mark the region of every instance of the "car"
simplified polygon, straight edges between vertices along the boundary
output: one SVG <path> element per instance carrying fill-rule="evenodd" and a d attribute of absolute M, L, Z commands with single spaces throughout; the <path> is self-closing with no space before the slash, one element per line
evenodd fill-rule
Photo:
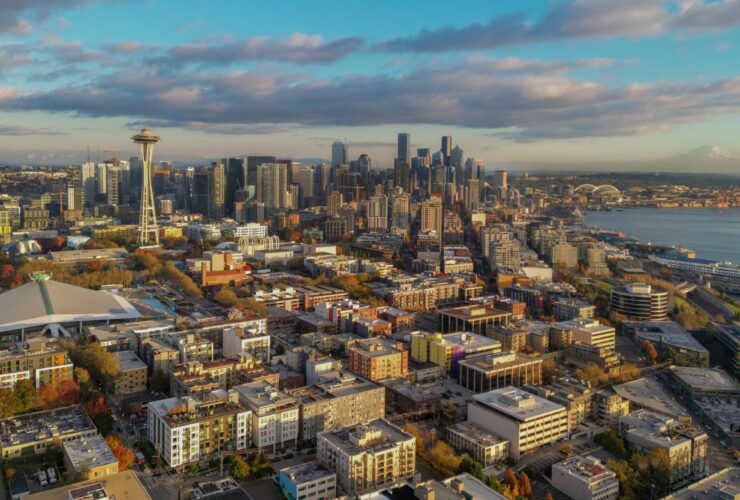
<path fill-rule="evenodd" d="M 50 467 L 46 470 L 49 481 L 50 484 L 54 484 L 57 482 L 57 478 L 55 470 L 53 467 Z"/>
<path fill-rule="evenodd" d="M 42 470 L 38 472 L 37 477 L 40 484 L 43 487 L 47 486 L 48 484 L 47 476 L 45 471 L 43 470 Z"/>

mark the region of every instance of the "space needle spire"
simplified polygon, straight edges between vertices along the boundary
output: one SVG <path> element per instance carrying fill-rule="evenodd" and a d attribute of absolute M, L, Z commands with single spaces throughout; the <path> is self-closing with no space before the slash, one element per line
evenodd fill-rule
<path fill-rule="evenodd" d="M 154 145 L 161 139 L 154 135 L 151 130 L 145 128 L 138 134 L 132 137 L 133 142 L 140 145 L 140 158 L 142 169 L 142 190 L 140 208 L 140 216 L 138 238 L 138 243 L 143 246 L 159 243 L 159 233 L 157 225 L 152 184 L 152 165 L 153 151 Z"/>

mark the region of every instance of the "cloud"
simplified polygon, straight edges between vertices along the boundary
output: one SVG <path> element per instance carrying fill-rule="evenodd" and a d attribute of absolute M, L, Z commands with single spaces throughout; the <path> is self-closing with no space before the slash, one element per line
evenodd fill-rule
<path fill-rule="evenodd" d="M 103 44 L 102 47 L 105 52 L 116 55 L 127 55 L 134 54 L 150 50 L 156 50 L 156 46 L 133 41 L 128 42 L 108 43 Z"/>
<path fill-rule="evenodd" d="M 98 117 L 124 117 L 150 123 L 158 120 L 165 125 L 216 133 L 264 133 L 265 127 L 364 126 L 413 123 L 488 129 L 509 140 L 524 142 L 537 140 L 640 135 L 666 131 L 678 125 L 705 120 L 714 115 L 740 111 L 740 78 L 682 83 L 662 81 L 610 87 L 602 82 L 572 78 L 567 72 L 584 65 L 599 66 L 606 63 L 600 60 L 549 62 L 476 58 L 444 65 L 422 65 L 402 75 L 344 75 L 329 80 L 278 72 L 262 73 L 255 71 L 207 72 L 192 70 L 162 74 L 144 74 L 129 71 L 99 76 L 85 84 L 64 86 L 48 91 L 25 93 L 10 90 L 0 91 L 0 109 L 8 111 L 46 111 Z"/>
<path fill-rule="evenodd" d="M 43 40 L 46 50 L 52 54 L 54 64 L 55 63 L 71 64 L 92 62 L 100 59 L 102 54 L 84 49 L 79 40 L 71 41 L 67 41 L 55 36 L 49 36 Z"/>
<path fill-rule="evenodd" d="M 94 3 L 99 0 L 2 0 L 0 3 L 0 36 L 11 34 L 14 35 L 27 34 L 32 29 L 27 17 L 32 17 L 38 20 L 44 21 L 53 13 L 64 9 L 80 7 Z"/>
<path fill-rule="evenodd" d="M 34 128 L 9 125 L 0 125 L 0 136 L 19 136 L 42 135 L 50 136 L 53 135 L 67 135 L 66 133 L 52 130 L 48 128 Z"/>
<path fill-rule="evenodd" d="M 363 44 L 362 38 L 354 37 L 343 37 L 326 42 L 321 36 L 295 33 L 286 38 L 277 40 L 266 37 L 255 37 L 233 42 L 190 44 L 179 45 L 169 49 L 158 61 L 170 65 L 181 65 L 191 63 L 214 65 L 228 65 L 239 62 L 258 61 L 273 61 L 297 64 L 328 64 L 336 61 L 359 49 Z"/>
<path fill-rule="evenodd" d="M 703 0 L 682 0 L 680 4 L 679 14 L 672 20 L 671 25 L 676 28 L 696 33 L 704 33 L 713 32 L 739 25 L 740 23 L 740 0 L 716 0 L 711 1 Z"/>
<path fill-rule="evenodd" d="M 288 129 L 282 125 L 271 123 L 231 124 L 218 124 L 202 122 L 189 122 L 185 123 L 165 120 L 138 120 L 128 122 L 124 125 L 128 128 L 135 130 L 146 127 L 151 128 L 176 128 L 212 134 L 227 135 L 268 135 L 286 131 Z"/>
<path fill-rule="evenodd" d="M 33 62 L 33 59 L 28 48 L 25 44 L 15 43 L 8 43 L 6 44 L 0 44 L 0 75 L 5 70 L 16 67 L 25 66 Z"/>

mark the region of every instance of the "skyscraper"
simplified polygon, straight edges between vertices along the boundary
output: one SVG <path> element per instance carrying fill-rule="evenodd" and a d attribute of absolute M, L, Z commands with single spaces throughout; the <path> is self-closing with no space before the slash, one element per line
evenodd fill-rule
<path fill-rule="evenodd" d="M 266 163 L 275 163 L 277 159 L 273 156 L 249 156 L 247 159 L 247 178 L 246 183 L 247 185 L 256 186 L 257 182 L 257 168 L 259 164 Z"/>
<path fill-rule="evenodd" d="M 140 148 L 140 153 L 139 157 L 142 165 L 142 191 L 140 211 L 140 219 L 138 241 L 140 245 L 148 245 L 154 243 L 159 244 L 159 233 L 156 220 L 156 216 L 151 178 L 153 153 L 153 146 L 161 139 L 155 135 L 148 129 L 142 129 L 140 133 L 136 135 L 132 138 L 135 143 L 139 144 Z"/>
<path fill-rule="evenodd" d="M 245 158 L 230 158 L 222 160 L 226 167 L 226 181 L 224 201 L 224 211 L 226 216 L 234 217 L 234 208 L 235 194 L 237 190 L 242 189 L 246 186 L 247 166 Z"/>
<path fill-rule="evenodd" d="M 332 217 L 338 215 L 341 208 L 343 204 L 343 197 L 341 193 L 336 191 L 332 191 L 328 196 L 327 203 L 327 214 Z"/>
<path fill-rule="evenodd" d="M 191 207 L 192 211 L 203 215 L 207 215 L 208 211 L 209 173 L 207 167 L 201 167 L 193 172 Z"/>
<path fill-rule="evenodd" d="M 404 189 L 404 191 L 409 192 L 410 190 L 410 166 L 408 162 L 397 158 L 394 163 L 394 181 L 395 185 Z"/>
<path fill-rule="evenodd" d="M 421 203 L 421 220 L 420 231 L 436 231 L 441 234 L 442 226 L 442 200 L 436 197 L 434 197 Z"/>
<path fill-rule="evenodd" d="M 410 142 L 410 133 L 398 133 L 397 158 L 404 161 L 409 164 L 411 163 Z"/>
<path fill-rule="evenodd" d="M 463 149 L 456 145 L 451 152 L 450 165 L 455 168 L 455 172 L 454 183 L 459 186 L 463 184 L 463 180 L 464 152 Z"/>
<path fill-rule="evenodd" d="M 407 230 L 409 226 L 410 198 L 409 193 L 403 192 L 401 188 L 395 188 L 390 197 L 391 221 L 391 228 L 394 229 Z"/>
<path fill-rule="evenodd" d="M 503 170 L 496 170 L 494 174 L 494 187 L 499 187 L 504 189 L 502 190 L 507 190 L 507 172 Z"/>
<path fill-rule="evenodd" d="M 388 225 L 388 198 L 384 195 L 377 196 L 371 196 L 368 200 L 368 231 L 383 232 L 387 231 Z"/>
<path fill-rule="evenodd" d="M 372 173 L 372 159 L 366 154 L 361 154 L 358 158 L 357 163 L 359 172 L 361 176 L 366 183 L 369 184 Z"/>
<path fill-rule="evenodd" d="M 332 145 L 332 167 L 349 163 L 348 162 L 348 148 L 347 144 L 339 141 L 335 141 Z"/>
<path fill-rule="evenodd" d="M 83 192 L 83 203 L 86 205 L 91 206 L 95 204 L 96 189 L 95 166 L 93 162 L 89 161 L 81 165 L 81 184 Z"/>
<path fill-rule="evenodd" d="M 443 161 L 444 165 L 449 166 L 451 157 L 452 147 L 452 136 L 442 136 L 441 143 L 441 152 L 443 157 Z"/>
<path fill-rule="evenodd" d="M 285 209 L 288 205 L 288 185 L 287 181 L 288 177 L 288 167 L 286 164 L 274 163 L 264 163 L 258 166 L 257 171 L 256 200 L 264 203 L 267 209 Z"/>
<path fill-rule="evenodd" d="M 225 174 L 225 168 L 223 162 L 213 162 L 209 170 L 208 199 L 208 216 L 212 218 L 217 219 L 224 217 L 226 175 Z"/>

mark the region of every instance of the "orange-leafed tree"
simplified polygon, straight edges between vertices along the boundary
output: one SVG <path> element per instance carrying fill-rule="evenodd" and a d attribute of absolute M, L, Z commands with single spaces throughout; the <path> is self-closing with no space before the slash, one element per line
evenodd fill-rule
<path fill-rule="evenodd" d="M 530 481 L 526 473 L 522 471 L 519 476 L 519 495 L 527 498 L 531 497 L 532 493 L 532 489 Z"/>
<path fill-rule="evenodd" d="M 110 434 L 105 438 L 106 442 L 111 449 L 119 464 L 119 471 L 124 471 L 129 469 L 135 460 L 135 455 L 133 451 L 127 447 L 125 445 L 119 436 L 114 434 Z"/>

